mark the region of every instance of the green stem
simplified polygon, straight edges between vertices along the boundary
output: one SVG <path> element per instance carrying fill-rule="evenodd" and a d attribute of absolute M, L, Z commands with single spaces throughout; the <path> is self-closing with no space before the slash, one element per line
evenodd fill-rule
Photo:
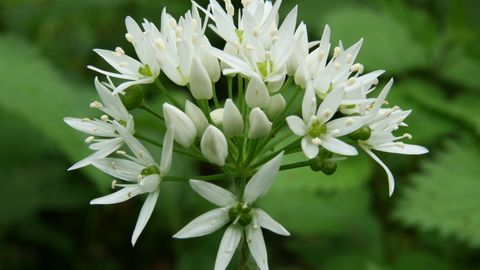
<path fill-rule="evenodd" d="M 150 113 L 158 118 L 162 121 L 164 121 L 164 117 L 159 113 L 154 110 L 144 101 L 142 101 L 142 103 L 140 107 L 139 108 L 144 110 Z"/>
<path fill-rule="evenodd" d="M 161 90 L 163 94 L 167 96 L 170 101 L 178 108 L 183 111 L 184 111 L 184 107 L 175 99 L 161 83 L 158 78 L 155 81 L 155 85 Z"/>
<path fill-rule="evenodd" d="M 231 175 L 224 173 L 226 174 L 222 174 L 203 176 L 198 176 L 186 178 L 187 177 L 182 177 L 166 176 L 161 179 L 164 181 L 188 181 L 191 179 L 208 181 L 215 180 L 219 180 L 226 179 L 231 177 Z"/>
<path fill-rule="evenodd" d="M 217 109 L 220 108 L 220 107 L 216 93 L 216 90 L 215 85 L 216 84 L 212 83 L 213 97 L 214 102 L 215 106 Z"/>
<path fill-rule="evenodd" d="M 303 167 L 310 166 L 310 161 L 301 161 L 303 162 L 299 162 L 285 165 L 280 166 L 280 171 Z"/>
<path fill-rule="evenodd" d="M 289 76 L 287 80 L 282 87 L 278 92 L 280 94 L 282 94 L 290 85 L 293 81 L 294 80 L 294 76 Z"/>
<path fill-rule="evenodd" d="M 256 262 L 253 257 L 246 241 L 246 237 L 244 232 L 240 241 L 239 248 L 239 270 L 257 270 L 259 269 Z"/>

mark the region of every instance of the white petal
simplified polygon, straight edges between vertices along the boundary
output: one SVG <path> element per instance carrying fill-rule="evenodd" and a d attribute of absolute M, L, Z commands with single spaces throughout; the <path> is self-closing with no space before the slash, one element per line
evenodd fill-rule
<path fill-rule="evenodd" d="M 205 181 L 195 180 L 190 180 L 190 184 L 195 191 L 200 195 L 211 202 L 219 206 L 226 206 L 233 203 L 237 201 L 236 197 L 231 192 L 216 185 Z"/>
<path fill-rule="evenodd" d="M 100 158 L 104 158 L 118 149 L 123 145 L 123 139 L 121 138 L 117 138 L 110 140 L 118 143 L 114 144 L 113 144 L 109 147 L 104 148 L 99 150 L 87 157 L 83 159 L 71 166 L 68 170 L 72 170 L 80 168 L 91 164 L 91 159 Z M 114 140 L 116 139 L 120 139 L 120 140 Z"/>
<path fill-rule="evenodd" d="M 323 122 L 326 122 L 332 118 L 334 114 L 337 110 L 343 98 L 344 93 L 344 89 L 343 87 L 339 87 L 331 91 L 326 98 L 323 101 L 319 107 L 317 113 L 317 118 L 319 119 L 323 119 L 322 123 Z M 329 117 L 324 117 L 323 115 L 326 110 L 329 110 L 331 113 L 327 116 Z"/>
<path fill-rule="evenodd" d="M 137 184 L 133 185 L 127 186 L 119 190 L 114 193 L 98 198 L 94 199 L 89 203 L 93 205 L 96 204 L 103 204 L 101 205 L 109 204 L 113 204 L 123 202 L 134 197 L 139 194 L 143 193 L 141 187 Z"/>
<path fill-rule="evenodd" d="M 235 105 L 231 99 L 227 99 L 224 106 L 224 111 L 223 118 L 224 116 L 223 126 L 225 134 L 227 137 L 231 137 L 238 136 L 242 134 L 244 129 L 244 125 L 242 116 L 239 110 Z"/>
<path fill-rule="evenodd" d="M 117 178 L 129 181 L 137 181 L 138 176 L 145 167 L 135 162 L 129 160 L 114 158 L 100 158 L 96 159 L 91 160 L 92 165 L 106 173 L 116 178 Z"/>
<path fill-rule="evenodd" d="M 250 81 L 247 87 L 245 95 L 245 101 L 247 105 L 251 108 L 259 107 L 260 108 L 264 108 L 268 106 L 270 99 L 270 95 L 267 87 L 259 76 L 254 76 Z"/>
<path fill-rule="evenodd" d="M 312 159 L 318 155 L 319 149 L 318 145 L 313 144 L 312 141 L 312 137 L 308 135 L 304 137 L 303 136 L 301 143 L 302 149 L 304 153 L 307 158 Z"/>
<path fill-rule="evenodd" d="M 387 174 L 388 179 L 389 191 L 389 195 L 390 197 L 393 193 L 395 184 L 393 175 L 387 166 L 370 150 L 369 147 L 361 143 L 359 143 L 359 146 L 363 149 L 364 149 L 366 153 L 370 155 L 378 164 L 382 166 Z"/>
<path fill-rule="evenodd" d="M 130 133 L 121 125 L 115 121 L 113 121 L 114 126 L 120 135 L 124 138 L 125 142 L 129 147 L 134 154 L 138 159 L 139 162 L 146 167 L 147 167 L 151 166 L 155 164 L 155 162 L 153 158 L 145 147 Z"/>
<path fill-rule="evenodd" d="M 403 144 L 402 147 L 397 146 L 394 141 L 389 143 L 387 143 L 380 145 L 376 145 L 372 147 L 374 149 L 380 151 L 391 153 L 401 154 L 412 155 L 418 155 L 428 153 L 429 151 L 428 149 L 422 146 L 407 144 Z"/>
<path fill-rule="evenodd" d="M 302 117 L 306 124 L 310 121 L 311 116 L 315 115 L 317 107 L 317 104 L 315 95 L 311 81 L 309 79 L 306 89 L 302 103 Z"/>
<path fill-rule="evenodd" d="M 255 260 L 260 270 L 268 270 L 268 264 L 267 253 L 266 248 L 261 229 L 259 226 L 255 226 L 253 222 L 251 224 L 245 227 L 246 233 L 247 242 L 251 253 Z"/>
<path fill-rule="evenodd" d="M 288 125 L 292 131 L 294 133 L 299 136 L 305 136 L 307 133 L 307 127 L 304 122 L 300 117 L 296 116 L 288 116 L 286 119 Z"/>
<path fill-rule="evenodd" d="M 173 144 L 174 134 L 174 129 L 172 128 L 168 128 L 166 133 L 164 137 L 162 152 L 162 155 L 160 167 L 160 175 L 165 176 L 170 170 L 172 159 Z"/>
<path fill-rule="evenodd" d="M 203 236 L 211 233 L 219 229 L 229 222 L 228 210 L 224 210 L 219 208 L 210 211 L 198 217 L 193 220 L 173 236 L 175 238 L 187 238 Z"/>
<path fill-rule="evenodd" d="M 281 162 L 283 155 L 283 151 L 274 158 L 265 164 L 261 169 L 257 171 L 247 184 L 244 192 L 243 201 L 253 204 L 256 200 L 264 195 L 269 189 L 273 183 L 278 173 Z"/>
<path fill-rule="evenodd" d="M 99 81 L 97 76 L 95 79 L 95 86 L 104 106 L 103 110 L 104 109 L 108 109 L 110 115 L 117 120 L 121 120 L 128 121 L 129 117 L 129 114 L 118 95 L 112 95 L 111 91 L 101 83 Z"/>
<path fill-rule="evenodd" d="M 209 76 L 205 68 L 200 62 L 197 57 L 193 57 L 191 66 L 190 77 L 190 88 L 191 92 L 195 99 L 205 99 L 209 100 L 213 97 L 213 93 L 212 84 Z"/>
<path fill-rule="evenodd" d="M 358 152 L 355 147 L 352 146 L 340 140 L 330 136 L 322 136 L 321 138 L 322 142 L 322 146 L 331 152 L 349 156 L 357 155 L 359 153 Z"/>
<path fill-rule="evenodd" d="M 70 126 L 73 128 L 85 133 L 96 136 L 109 137 L 118 137 L 113 126 L 109 123 L 100 120 L 94 119 L 96 120 L 86 120 L 78 118 L 66 117 L 63 120 Z"/>
<path fill-rule="evenodd" d="M 284 227 L 269 216 L 266 212 L 261 209 L 255 208 L 254 210 L 254 214 L 259 226 L 260 226 L 271 231 L 280 235 L 289 236 L 290 234 Z"/>
<path fill-rule="evenodd" d="M 146 199 L 141 209 L 131 240 L 132 246 L 134 246 L 139 236 L 143 230 L 152 214 L 160 192 L 159 189 L 158 189 L 153 192 L 150 193 Z"/>
<path fill-rule="evenodd" d="M 237 224 L 235 225 L 231 224 L 227 229 L 221 241 L 216 260 L 215 265 L 215 270 L 225 270 L 231 260 L 241 238 L 243 230 L 243 227 Z"/>

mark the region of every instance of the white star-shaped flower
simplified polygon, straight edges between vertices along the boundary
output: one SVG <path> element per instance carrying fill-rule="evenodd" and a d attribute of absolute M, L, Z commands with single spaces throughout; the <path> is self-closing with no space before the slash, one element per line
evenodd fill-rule
<path fill-rule="evenodd" d="M 269 190 L 275 179 L 278 172 L 283 155 L 283 151 L 257 171 L 247 184 L 242 198 L 240 199 L 230 192 L 216 185 L 204 181 L 194 180 L 190 180 L 190 184 L 195 191 L 208 200 L 221 207 L 210 211 L 196 218 L 173 236 L 176 238 L 186 238 L 197 237 L 212 233 L 231 221 L 220 243 L 214 270 L 220 270 L 225 269 L 229 263 L 243 235 L 244 235 L 251 253 L 257 264 L 260 269 L 264 270 L 268 269 L 267 254 L 262 232 L 260 226 L 278 234 L 288 236 L 289 232 L 281 225 L 270 217 L 267 213 L 258 208 L 253 208 L 252 205 Z"/>
<path fill-rule="evenodd" d="M 92 165 L 116 178 L 132 182 L 131 184 L 117 184 L 116 180 L 112 183 L 112 187 L 119 186 L 124 188 L 114 193 L 92 200 L 89 204 L 113 204 L 123 202 L 140 194 L 149 193 L 147 198 L 142 207 L 131 239 L 132 245 L 134 245 L 149 219 L 152 213 L 160 192 L 160 184 L 164 176 L 169 172 L 171 165 L 174 129 L 170 127 L 165 135 L 160 166 L 156 164 L 153 158 L 144 146 L 135 138 L 121 125 L 114 121 L 115 128 L 135 155 L 135 157 L 126 155 L 130 160 L 115 158 L 104 158 L 92 160 Z"/>

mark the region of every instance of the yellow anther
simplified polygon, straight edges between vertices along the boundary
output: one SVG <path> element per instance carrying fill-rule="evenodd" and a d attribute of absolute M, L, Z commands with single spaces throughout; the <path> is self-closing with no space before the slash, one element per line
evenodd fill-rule
<path fill-rule="evenodd" d="M 94 140 L 94 136 L 89 136 L 86 140 L 85 138 L 85 143 L 87 143 L 87 144 L 92 142 Z"/>

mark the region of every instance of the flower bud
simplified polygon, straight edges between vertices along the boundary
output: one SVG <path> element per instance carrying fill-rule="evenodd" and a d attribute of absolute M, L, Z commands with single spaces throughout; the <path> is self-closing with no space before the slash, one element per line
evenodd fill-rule
<path fill-rule="evenodd" d="M 201 63 L 197 58 L 198 57 L 193 57 L 191 66 L 190 75 L 190 90 L 195 99 L 205 99 L 210 100 L 213 96 L 212 83 L 208 74 L 204 67 Z"/>
<path fill-rule="evenodd" d="M 138 108 L 142 105 L 143 101 L 143 91 L 141 86 L 139 85 L 133 85 L 124 90 L 125 91 L 125 95 L 119 94 L 119 96 L 123 104 L 127 110 L 131 110 L 137 108 Z"/>
<path fill-rule="evenodd" d="M 183 112 L 179 109 L 172 105 L 164 102 L 163 106 L 163 110 L 165 121 L 166 126 L 169 127 L 173 124 L 174 133 L 174 137 L 175 141 L 185 147 L 189 148 L 195 139 L 197 133 L 196 128 L 192 120 L 188 116 L 188 115 Z"/>
<path fill-rule="evenodd" d="M 226 157 L 228 156 L 228 146 L 227 141 L 223 133 L 216 127 L 210 124 L 205 131 L 200 144 L 203 155 L 212 163 L 220 166 L 224 166 Z"/>
<path fill-rule="evenodd" d="M 278 94 L 271 97 L 270 96 L 270 101 L 268 106 L 266 107 L 265 112 L 267 116 L 271 119 L 281 114 L 285 108 L 286 104 L 285 100 L 281 94 Z"/>
<path fill-rule="evenodd" d="M 187 99 L 185 106 L 185 112 L 192 121 L 196 127 L 197 133 L 198 136 L 202 136 L 204 132 L 208 125 L 208 120 L 201 109 L 193 103 L 188 100 Z"/>
<path fill-rule="evenodd" d="M 267 136 L 270 132 L 272 127 L 272 123 L 270 122 L 265 114 L 260 108 L 256 107 L 251 112 L 249 116 L 250 129 L 249 130 L 248 134 L 248 138 L 253 139 L 254 139 Z"/>
<path fill-rule="evenodd" d="M 210 115 L 212 119 L 212 120 L 216 126 L 221 126 L 223 125 L 224 109 L 222 108 L 218 108 L 220 109 L 216 109 L 211 112 Z"/>
<path fill-rule="evenodd" d="M 238 136 L 242 134 L 244 129 L 244 125 L 242 116 L 240 112 L 231 99 L 227 99 L 225 103 L 223 118 L 223 127 L 225 134 L 227 137 L 231 137 Z"/>
<path fill-rule="evenodd" d="M 255 76 L 253 77 L 252 77 L 247 87 L 246 92 L 245 100 L 247 105 L 251 108 L 259 107 L 260 108 L 264 108 L 268 106 L 270 99 L 269 91 L 268 90 L 266 86 L 260 77 L 256 76 Z"/>

